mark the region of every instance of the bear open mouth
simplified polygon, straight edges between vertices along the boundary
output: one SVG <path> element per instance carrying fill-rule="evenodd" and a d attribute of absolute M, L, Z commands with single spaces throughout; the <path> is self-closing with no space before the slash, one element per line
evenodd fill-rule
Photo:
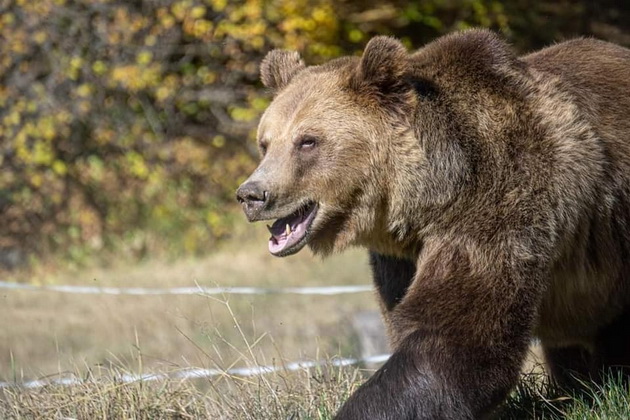
<path fill-rule="evenodd" d="M 290 215 L 279 219 L 274 222 L 272 226 L 267 226 L 272 236 L 269 238 L 269 249 L 270 253 L 276 256 L 285 256 L 293 254 L 299 251 L 306 243 L 310 232 L 310 228 L 317 212 L 318 208 L 317 203 L 311 202 L 306 204 Z"/>

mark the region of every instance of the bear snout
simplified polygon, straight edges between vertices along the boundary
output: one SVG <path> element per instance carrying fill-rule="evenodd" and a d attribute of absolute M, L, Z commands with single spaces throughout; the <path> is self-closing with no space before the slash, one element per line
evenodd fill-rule
<path fill-rule="evenodd" d="M 237 201 L 242 205 L 244 213 L 250 222 L 255 221 L 266 205 L 268 200 L 269 195 L 267 191 L 265 191 L 259 183 L 254 181 L 246 181 L 237 189 L 236 196 Z"/>

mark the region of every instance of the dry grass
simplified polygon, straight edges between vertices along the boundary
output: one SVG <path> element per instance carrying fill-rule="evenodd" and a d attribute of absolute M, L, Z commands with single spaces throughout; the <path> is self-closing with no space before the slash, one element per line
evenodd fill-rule
<path fill-rule="evenodd" d="M 79 385 L 68 386 L 54 385 L 31 389 L 13 387 L 0 389 L 0 419 L 177 419 L 200 418 L 223 419 L 330 419 L 343 401 L 371 372 L 357 367 L 322 367 L 294 372 L 282 371 L 256 377 L 242 378 L 228 375 L 185 381 L 175 379 L 146 382 L 124 383 L 117 379 L 121 373 L 174 372 L 191 366 L 226 369 L 234 366 L 279 365 L 298 359 L 324 359 L 333 355 L 353 356 L 359 353 L 350 325 L 350 318 L 357 310 L 376 309 L 375 299 L 369 294 L 334 296 L 227 296 L 221 299 L 198 296 L 91 296 L 21 291 L 2 291 L 0 310 L 0 380 L 17 381 L 71 373 L 86 380 Z M 361 251 L 352 251 L 324 262 L 316 261 L 306 253 L 284 260 L 274 259 L 267 255 L 263 233 L 250 240 L 236 240 L 208 258 L 165 263 L 152 262 L 132 267 L 116 267 L 50 275 L 41 278 L 48 283 L 113 286 L 177 287 L 198 284 L 206 286 L 272 286 L 362 284 L 370 282 L 366 259 Z M 585 396 L 575 397 L 549 387 L 539 366 L 534 349 L 527 369 L 535 371 L 524 379 L 496 417 L 503 419 L 605 419 L 628 418 L 629 390 L 615 380 Z"/>
<path fill-rule="evenodd" d="M 246 379 L 229 377 L 213 381 L 181 381 L 121 383 L 106 381 L 70 387 L 53 386 L 31 390 L 9 389 L 0 392 L 0 418 L 31 419 L 65 418 L 80 419 L 161 419 L 165 418 L 252 419 L 329 419 L 353 389 L 360 383 L 364 373 L 355 368 L 335 368 L 331 367 L 288 374 L 284 373 L 270 374 L 267 378 Z"/>
<path fill-rule="evenodd" d="M 291 373 L 280 372 L 248 379 L 225 376 L 211 380 L 120 383 L 112 380 L 104 380 L 70 387 L 52 386 L 30 390 L 15 388 L 0 390 L 0 418 L 13 419 L 165 419 L 240 419 L 253 420 L 276 419 L 305 419 L 330 420 L 343 402 L 370 373 L 354 367 L 326 367 Z M 618 378 L 611 378 L 604 386 L 592 389 L 580 395 L 572 395 L 550 387 L 541 373 L 525 375 L 506 403 L 494 414 L 493 419 L 516 420 L 530 419 L 607 420 L 629 418 L 630 393 Z"/>
<path fill-rule="evenodd" d="M 69 386 L 51 385 L 30 389 L 19 387 L 8 387 L 0 390 L 0 418 L 30 419 L 51 418 L 67 419 L 122 418 L 128 419 L 197 418 L 228 419 L 329 419 L 347 397 L 360 383 L 366 375 L 357 367 L 334 367 L 329 365 L 292 372 L 281 370 L 269 374 L 246 378 L 225 374 L 197 380 L 183 380 L 171 379 L 145 382 L 138 381 L 127 383 L 119 379 L 128 372 L 123 361 L 119 360 L 108 368 L 101 366 L 74 372 L 74 379 L 83 375 L 81 383 Z M 216 339 L 221 341 L 234 353 L 238 355 L 239 363 L 253 366 L 267 364 L 278 366 L 282 364 L 282 358 L 268 362 L 265 353 L 260 351 L 261 337 L 251 339 L 237 317 L 229 301 L 213 300 L 223 306 L 230 315 L 237 337 L 236 341 L 229 341 L 217 330 Z M 206 364 L 219 365 L 218 360 L 222 359 L 219 347 L 205 348 L 193 343 L 204 356 Z M 137 373 L 144 373 L 144 356 L 137 345 L 137 350 L 134 361 Z M 167 373 L 176 374 L 176 369 L 169 369 Z"/>
<path fill-rule="evenodd" d="M 258 377 L 242 378 L 227 375 L 191 381 L 176 380 L 124 383 L 114 380 L 119 372 L 173 372 L 189 366 L 226 369 L 235 366 L 278 365 L 298 359 L 318 360 L 334 355 L 352 356 L 359 353 L 350 325 L 351 315 L 359 310 L 376 309 L 375 299 L 368 293 L 338 296 L 228 296 L 218 299 L 201 296 L 95 296 L 23 291 L 3 291 L 0 318 L 5 327 L 0 330 L 0 380 L 20 382 L 36 378 L 73 375 L 91 380 L 76 386 L 53 385 L 35 389 L 5 388 L 0 393 L 0 418 L 131 418 L 201 418 L 226 419 L 329 418 L 364 375 L 357 367 L 344 368 L 330 367 L 291 372 L 282 371 Z M 41 283 L 109 286 L 174 287 L 199 285 L 208 286 L 273 286 L 365 284 L 370 282 L 365 253 L 357 250 L 320 262 L 305 252 L 282 261 L 269 256 L 266 247 L 266 234 L 259 230 L 253 239 L 240 234 L 218 252 L 201 259 L 191 259 L 167 263 L 154 261 L 131 267 L 125 266 L 40 275 Z"/>
<path fill-rule="evenodd" d="M 257 357 L 268 363 L 282 355 L 285 359 L 310 358 L 337 355 L 349 356 L 358 353 L 349 318 L 357 311 L 376 308 L 376 302 L 370 293 L 336 296 L 267 295 L 263 296 L 227 296 L 229 311 L 223 300 L 199 296 L 133 296 L 77 295 L 43 292 L 4 290 L 0 295 L 0 317 L 3 326 L 0 330 L 0 381 L 23 381 L 61 372 L 84 372 L 97 366 L 112 366 L 136 371 L 137 353 L 143 354 L 144 368 L 164 370 L 190 366 L 224 367 L 247 363 L 231 344 L 242 339 L 232 319 L 238 320 L 247 339 L 256 342 Z M 272 286 L 366 284 L 370 281 L 365 253 L 356 250 L 319 262 L 307 252 L 281 260 L 270 256 L 266 249 L 266 234 L 258 230 L 255 240 L 238 238 L 207 258 L 164 263 L 155 261 L 132 267 L 101 268 L 54 275 L 44 279 L 46 283 L 111 286 L 173 287 L 187 286 Z"/>

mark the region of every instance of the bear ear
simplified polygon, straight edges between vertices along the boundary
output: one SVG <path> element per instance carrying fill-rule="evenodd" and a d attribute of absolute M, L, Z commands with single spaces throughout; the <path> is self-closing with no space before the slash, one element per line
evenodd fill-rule
<path fill-rule="evenodd" d="M 355 85 L 361 86 L 370 85 L 375 87 L 384 94 L 391 93 L 394 91 L 398 91 L 407 84 L 406 77 L 409 65 L 409 55 L 406 49 L 399 40 L 386 36 L 378 36 L 371 39 L 366 46 L 355 78 Z"/>
<path fill-rule="evenodd" d="M 261 80 L 265 87 L 275 90 L 279 90 L 286 86 L 296 74 L 306 67 L 299 53 L 293 51 L 281 50 L 277 49 L 269 52 L 263 60 L 260 67 Z"/>

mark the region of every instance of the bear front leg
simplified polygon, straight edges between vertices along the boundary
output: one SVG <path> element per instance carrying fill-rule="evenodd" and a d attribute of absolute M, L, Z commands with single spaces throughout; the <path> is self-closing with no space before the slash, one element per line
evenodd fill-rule
<path fill-rule="evenodd" d="M 416 272 L 416 268 L 415 261 L 402 258 L 384 255 L 374 252 L 370 252 L 370 264 L 372 271 L 375 288 L 378 293 L 380 308 L 384 323 L 387 328 L 388 335 L 391 339 L 395 327 L 391 324 L 390 315 L 395 306 L 401 302 L 413 280 Z"/>
<path fill-rule="evenodd" d="M 506 246 L 498 246 L 488 251 L 451 246 L 443 247 L 433 251 L 425 250 L 418 261 L 416 275 L 403 298 L 387 315 L 393 334 L 394 353 L 388 362 L 351 396 L 337 415 L 337 420 L 460 419 L 484 418 L 504 399 L 516 382 L 529 342 L 531 330 L 542 287 L 539 266 L 530 260 L 520 262 L 507 252 Z"/>

